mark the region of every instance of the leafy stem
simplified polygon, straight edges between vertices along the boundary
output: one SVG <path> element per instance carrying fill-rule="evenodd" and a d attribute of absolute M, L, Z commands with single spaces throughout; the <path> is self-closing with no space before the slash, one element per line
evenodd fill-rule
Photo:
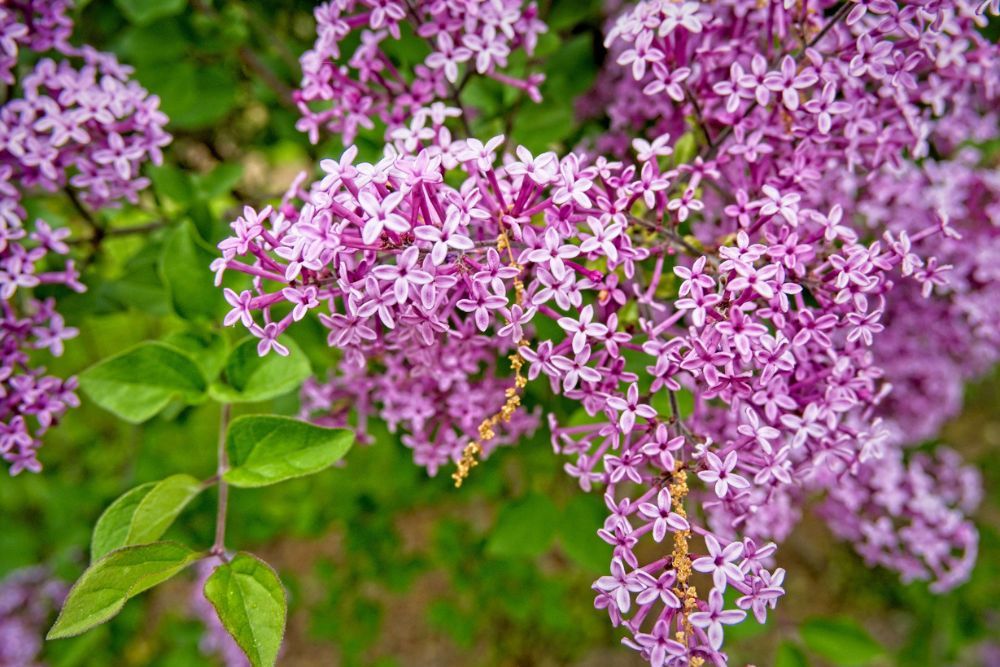
<path fill-rule="evenodd" d="M 219 487 L 215 539 L 210 553 L 225 559 L 225 539 L 226 517 L 228 501 L 228 485 L 223 476 L 228 469 L 229 464 L 226 446 L 226 436 L 231 415 L 231 403 L 222 403 L 220 407 L 220 421 L 217 451 L 217 474 Z"/>

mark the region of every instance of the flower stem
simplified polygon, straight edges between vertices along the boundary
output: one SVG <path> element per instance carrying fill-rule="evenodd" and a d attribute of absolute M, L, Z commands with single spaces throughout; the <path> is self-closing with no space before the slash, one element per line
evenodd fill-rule
<path fill-rule="evenodd" d="M 221 405 L 220 424 L 217 451 L 218 462 L 217 467 L 217 473 L 219 488 L 215 538 L 211 553 L 224 558 L 225 550 L 225 539 L 226 517 L 228 501 L 228 485 L 223 479 L 223 475 L 228 469 L 228 458 L 226 450 L 226 435 L 231 414 L 231 404 L 225 403 Z"/>

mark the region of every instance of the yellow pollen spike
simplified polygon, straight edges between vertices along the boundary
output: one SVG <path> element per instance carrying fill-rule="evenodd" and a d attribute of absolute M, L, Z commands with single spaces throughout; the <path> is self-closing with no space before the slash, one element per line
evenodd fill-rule
<path fill-rule="evenodd" d="M 498 412 L 483 421 L 478 428 L 478 439 L 466 445 L 452 477 L 456 488 L 460 488 L 474 466 L 478 465 L 484 444 L 496 437 L 495 426 L 501 421 L 508 423 L 521 403 L 520 392 L 527 386 L 527 378 L 521 373 L 525 360 L 516 352 L 509 356 L 510 366 L 514 373 L 514 386 L 504 390 L 505 402 Z M 509 265 L 521 271 L 522 267 L 516 263 L 506 232 L 502 230 L 496 241 L 496 249 L 502 254 L 506 249 L 509 259 Z M 514 277 L 513 282 L 516 302 L 519 306 L 523 303 L 524 287 L 519 277 Z M 528 345 L 528 341 L 522 340 L 519 345 Z"/>

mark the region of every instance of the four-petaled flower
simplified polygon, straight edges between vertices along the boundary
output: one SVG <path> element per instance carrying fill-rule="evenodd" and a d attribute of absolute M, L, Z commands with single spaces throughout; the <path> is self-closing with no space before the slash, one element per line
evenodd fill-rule
<path fill-rule="evenodd" d="M 619 413 L 619 426 L 623 434 L 629 434 L 633 430 L 637 416 L 650 420 L 654 419 L 658 413 L 650 405 L 639 403 L 639 391 L 637 383 L 632 383 L 627 390 L 626 398 L 612 396 L 607 399 L 607 406 Z"/>
<path fill-rule="evenodd" d="M 724 610 L 724 603 L 722 593 L 717 589 L 713 589 L 710 593 L 706 611 L 701 611 L 690 614 L 689 619 L 692 625 L 706 630 L 711 647 L 717 651 L 722 647 L 724 633 L 722 625 L 729 625 L 741 622 L 746 616 L 746 612 L 741 610 Z"/>
<path fill-rule="evenodd" d="M 719 498 L 725 498 L 731 488 L 736 489 L 748 488 L 750 484 L 748 480 L 740 475 L 733 472 L 738 462 L 738 454 L 733 451 L 728 453 L 724 461 L 719 456 L 712 452 L 707 452 L 705 458 L 706 464 L 708 469 L 698 472 L 698 477 L 708 484 L 714 484 L 714 491 Z"/>

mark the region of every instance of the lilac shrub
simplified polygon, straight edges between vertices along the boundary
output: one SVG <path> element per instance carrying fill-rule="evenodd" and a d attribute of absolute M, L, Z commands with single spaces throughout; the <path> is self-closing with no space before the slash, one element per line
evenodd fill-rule
<path fill-rule="evenodd" d="M 325 125 L 350 141 L 354 128 L 379 113 L 390 131 L 382 159 L 358 162 L 355 146 L 320 165 L 325 175 L 309 185 L 302 176 L 276 208 L 244 209 L 213 266 L 217 275 L 245 273 L 250 289 L 226 291 L 229 325 L 240 324 L 259 339 L 259 354 L 288 354 L 280 335 L 314 312 L 342 359 L 336 376 L 305 386 L 302 409 L 321 422 L 364 429 L 371 415 L 386 421 L 430 474 L 453 462 L 456 485 L 497 445 L 514 443 L 537 428 L 538 415 L 520 405 L 528 382 L 537 382 L 580 406 L 567 424 L 547 415 L 554 450 L 584 491 L 601 490 L 609 512 L 597 535 L 614 547 L 609 573 L 595 581 L 596 603 L 651 665 L 726 664 L 725 627 L 750 618 L 762 624 L 784 593 L 779 547 L 817 494 L 820 514 L 868 560 L 944 591 L 967 579 L 976 557 L 977 533 L 967 516 L 978 503 L 979 477 L 949 450 L 912 455 L 906 446 L 930 436 L 959 406 L 961 385 L 1000 359 L 998 284 L 1000 183 L 975 146 L 997 133 L 998 47 L 979 35 L 982 7 L 964 2 L 759 4 L 742 0 L 718 5 L 650 0 L 626 7 L 608 26 L 609 64 L 581 110 L 606 108 L 611 130 L 574 152 L 534 154 L 500 136 L 483 141 L 451 130 L 464 110 L 446 95 L 396 96 L 371 71 L 369 88 L 329 64 L 322 49 L 329 79 L 368 96 L 335 95 L 359 106 L 331 108 L 321 120 L 304 108 L 306 130 Z M 381 44 L 414 7 L 388 2 L 345 20 L 330 4 L 318 11 L 323 44 L 361 24 L 387 32 L 364 43 Z M 453 82 L 460 39 L 441 41 L 439 56 L 415 69 L 413 82 L 429 72 Z M 394 81 L 410 81 L 376 50 L 351 64 L 383 63 Z M 446 3 L 427 3 L 428 12 L 449 26 Z M 448 30 L 481 29 L 475 16 Z M 308 66 L 303 98 L 316 95 Z"/>
<path fill-rule="evenodd" d="M 149 182 L 139 171 L 144 162 L 161 163 L 161 148 L 171 139 L 164 129 L 167 119 L 158 109 L 159 100 L 128 78 L 132 71 L 109 54 L 69 44 L 73 21 L 66 15 L 70 2 L 35 0 L 9 3 L 0 9 L 0 77 L 7 85 L 8 99 L 0 109 L 0 296 L 4 300 L 0 336 L 0 452 L 14 474 L 42 469 L 36 455 L 41 436 L 69 408 L 78 405 L 75 380 L 50 376 L 32 360 L 32 350 L 47 350 L 58 357 L 63 352 L 63 341 L 76 335 L 76 330 L 65 325 L 53 299 L 36 298 L 31 290 L 39 285 L 62 285 L 77 292 L 85 290 L 73 261 L 67 258 L 69 229 L 54 229 L 43 220 L 30 220 L 21 201 L 26 193 L 66 191 L 76 204 L 97 209 L 136 199 Z M 54 54 L 19 67 L 19 57 L 25 51 Z"/>

